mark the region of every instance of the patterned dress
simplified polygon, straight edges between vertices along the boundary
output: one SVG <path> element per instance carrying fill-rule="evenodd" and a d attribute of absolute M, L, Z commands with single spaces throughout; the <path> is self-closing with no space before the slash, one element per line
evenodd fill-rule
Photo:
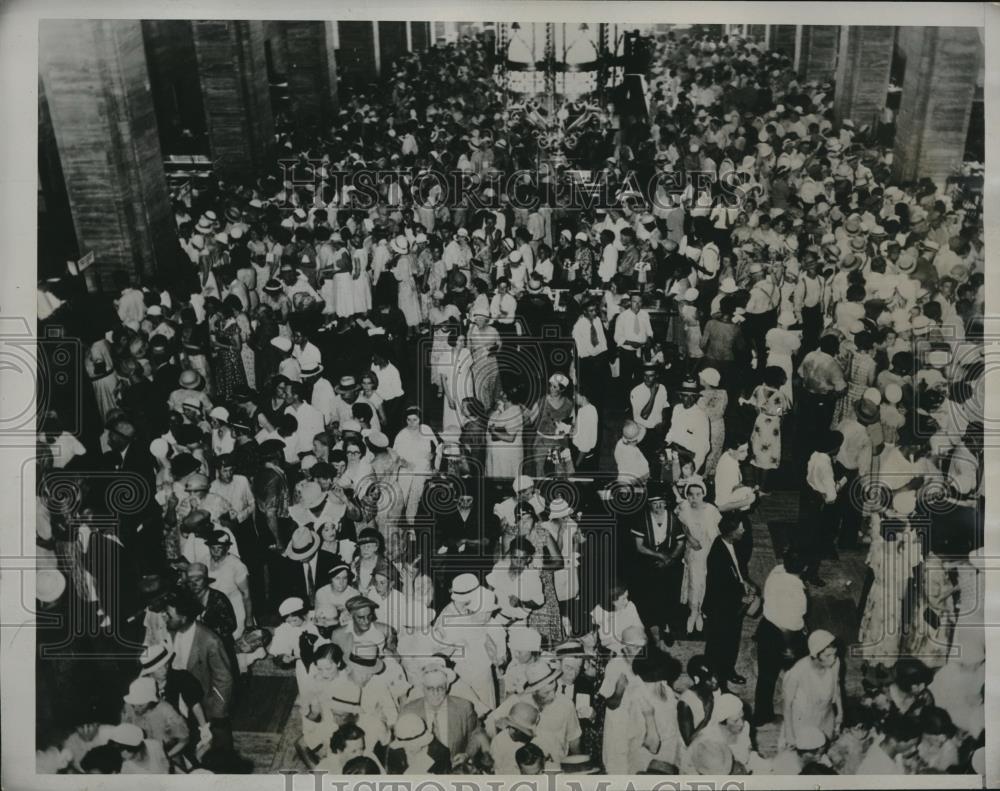
<path fill-rule="evenodd" d="M 241 354 L 243 343 L 242 334 L 236 320 L 232 319 L 224 323 L 218 330 L 217 339 L 219 345 L 215 349 L 216 395 L 220 402 L 229 401 L 236 390 L 247 387 L 244 363 Z"/>
<path fill-rule="evenodd" d="M 710 449 L 705 462 L 705 476 L 713 476 L 719 459 L 723 451 L 723 444 L 725 437 L 725 426 L 724 415 L 728 405 L 728 395 L 726 391 L 720 388 L 703 387 L 698 403 L 704 412 L 708 415 L 710 424 Z"/>
<path fill-rule="evenodd" d="M 765 385 L 760 385 L 753 391 L 750 402 L 758 412 L 751 437 L 752 463 L 754 467 L 764 470 L 776 469 L 780 466 L 781 454 L 781 417 L 790 409 L 787 397 L 782 390 L 769 387 Z"/>
<path fill-rule="evenodd" d="M 836 406 L 833 423 L 837 423 L 853 413 L 854 404 L 861 399 L 866 389 L 872 387 L 875 381 L 876 371 L 876 362 L 872 356 L 864 352 L 853 351 L 843 366 L 848 387 L 846 394 L 839 400 Z"/>

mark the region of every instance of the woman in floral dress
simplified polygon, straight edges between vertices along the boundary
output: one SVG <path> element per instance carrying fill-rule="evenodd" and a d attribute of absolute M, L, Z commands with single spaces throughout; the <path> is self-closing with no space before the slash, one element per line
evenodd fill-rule
<path fill-rule="evenodd" d="M 714 476 L 717 465 L 723 451 L 723 445 L 725 437 L 725 424 L 724 417 L 728 404 L 728 393 L 720 387 L 721 378 L 719 372 L 713 368 L 705 368 L 699 374 L 699 381 L 702 387 L 698 402 L 704 412 L 708 415 L 710 423 L 710 449 L 705 462 L 705 476 Z"/>
<path fill-rule="evenodd" d="M 920 538 L 909 526 L 901 512 L 908 509 L 896 505 L 886 514 L 873 516 L 872 542 L 869 549 L 867 564 L 871 571 L 872 584 L 863 600 L 856 652 L 863 660 L 863 668 L 868 676 L 878 665 L 891 666 L 900 652 L 903 623 L 903 605 L 909 581 L 921 557 Z M 907 499 L 905 494 L 895 497 L 896 502 Z"/>
<path fill-rule="evenodd" d="M 256 390 L 256 370 L 255 353 L 250 342 L 253 331 L 253 327 L 249 317 L 242 307 L 236 314 L 236 321 L 240 332 L 241 342 L 240 355 L 248 387 Z"/>
<path fill-rule="evenodd" d="M 523 459 L 523 448 L 521 440 L 524 424 L 524 411 L 521 405 L 510 400 L 505 392 L 501 392 L 497 399 L 495 408 L 490 416 L 487 426 L 486 455 L 486 476 L 492 478 L 513 478 L 521 474 L 521 467 Z"/>
<path fill-rule="evenodd" d="M 935 669 L 942 667 L 948 658 L 955 624 L 956 600 L 959 591 L 955 562 L 930 552 L 924 565 L 924 574 L 920 603 L 915 614 L 915 622 L 907 636 L 904 647 L 906 653 L 919 658 L 930 668 Z"/>
<path fill-rule="evenodd" d="M 222 303 L 219 319 L 213 339 L 215 358 L 215 376 L 216 396 L 219 402 L 229 401 L 237 390 L 248 387 L 241 352 L 244 342 L 237 318 L 238 314 L 242 312 L 242 304 L 236 296 L 230 296 Z"/>
<path fill-rule="evenodd" d="M 768 471 L 776 469 L 780 466 L 781 456 L 781 418 L 791 409 L 783 388 L 786 378 L 784 370 L 776 366 L 768 366 L 764 372 L 764 383 L 755 388 L 748 402 L 757 412 L 751 439 L 752 458 L 751 463 L 760 473 L 759 486 L 766 491 L 767 475 Z"/>
<path fill-rule="evenodd" d="M 537 412 L 536 433 L 533 449 L 534 476 L 539 478 L 544 477 L 546 463 L 551 450 L 561 450 L 564 444 L 560 434 L 559 424 L 569 424 L 572 419 L 574 409 L 572 400 L 564 394 L 570 382 L 564 374 L 555 373 L 548 380 L 548 392 L 539 402 L 533 412 Z"/>
<path fill-rule="evenodd" d="M 560 644 L 564 638 L 563 625 L 554 578 L 554 571 L 563 567 L 564 561 L 560 550 L 549 531 L 539 520 L 533 508 L 529 504 L 515 508 L 515 523 L 505 530 L 497 545 L 497 560 L 508 555 L 508 548 L 515 538 L 525 538 L 535 549 L 531 566 L 540 572 L 544 601 L 541 607 L 532 611 L 527 619 L 527 625 L 539 631 L 550 648 Z"/>
<path fill-rule="evenodd" d="M 118 407 L 118 378 L 115 371 L 115 367 L 110 345 L 105 338 L 101 337 L 92 343 L 84 360 L 85 370 L 91 382 L 102 420 L 106 419 L 109 412 Z"/>
<path fill-rule="evenodd" d="M 848 387 L 847 391 L 837 402 L 833 419 L 834 425 L 853 413 L 854 404 L 863 397 L 865 391 L 874 385 L 877 368 L 875 360 L 871 353 L 873 346 L 872 336 L 866 331 L 854 335 L 852 344 L 844 343 L 841 347 L 847 349 L 841 360 Z"/>

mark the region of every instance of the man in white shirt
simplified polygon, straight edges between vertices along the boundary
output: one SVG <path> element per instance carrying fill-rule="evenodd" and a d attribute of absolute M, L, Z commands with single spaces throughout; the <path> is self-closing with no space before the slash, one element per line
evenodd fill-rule
<path fill-rule="evenodd" d="M 314 437 L 325 430 L 323 414 L 310 404 L 303 402 L 304 388 L 300 382 L 291 382 L 284 385 L 288 393 L 288 404 L 283 412 L 296 417 L 297 427 L 293 440 L 289 438 L 294 444 L 296 454 L 308 453 L 312 451 Z"/>
<path fill-rule="evenodd" d="M 574 324 L 572 333 L 579 363 L 580 386 L 595 394 L 604 390 L 608 381 L 609 371 L 607 359 L 608 346 L 605 328 L 599 314 L 599 303 L 595 300 L 590 300 L 584 306 L 583 312 Z"/>
<path fill-rule="evenodd" d="M 459 228 L 451 242 L 444 248 L 443 259 L 449 272 L 456 269 L 465 273 L 467 277 L 472 276 L 469 267 L 472 256 L 472 252 L 469 242 L 469 231 L 464 228 Z"/>
<path fill-rule="evenodd" d="M 798 546 L 806 565 L 804 577 L 811 585 L 820 587 L 826 584 L 818 575 L 821 560 L 826 551 L 832 548 L 839 520 L 837 505 L 838 493 L 847 481 L 843 478 L 836 480 L 832 460 L 840 451 L 844 436 L 838 431 L 829 431 L 820 441 L 820 448 L 811 454 L 807 464 L 807 473 L 800 500 Z"/>
<path fill-rule="evenodd" d="M 322 363 L 311 367 L 302 367 L 301 376 L 304 384 L 312 386 L 312 390 L 310 403 L 323 417 L 325 426 L 329 426 L 335 419 L 336 396 L 333 386 L 329 380 L 322 376 L 324 369 Z"/>
<path fill-rule="evenodd" d="M 640 356 L 642 348 L 652 341 L 653 332 L 648 312 L 642 308 L 642 295 L 638 290 L 629 293 L 630 302 L 629 309 L 619 314 L 615 322 L 614 340 L 619 349 L 620 381 L 624 387 L 631 389 L 640 365 Z"/>
<path fill-rule="evenodd" d="M 634 484 L 644 484 L 649 477 L 650 471 L 648 461 L 640 450 L 638 446 L 645 436 L 645 430 L 632 420 L 627 420 L 622 427 L 622 434 L 614 449 L 614 457 L 619 481 Z"/>
<path fill-rule="evenodd" d="M 921 739 L 921 730 L 919 722 L 916 718 L 897 715 L 889 718 L 882 727 L 883 735 L 881 742 L 877 742 L 871 746 L 855 772 L 858 775 L 897 775 L 906 773 L 904 763 L 917 749 Z"/>
<path fill-rule="evenodd" d="M 123 325 L 137 331 L 146 313 L 146 307 L 144 301 L 144 295 L 142 291 L 134 288 L 128 284 L 128 274 L 120 273 L 124 276 L 120 280 L 116 278 L 120 287 L 124 283 L 120 296 L 117 302 L 117 313 Z"/>
<path fill-rule="evenodd" d="M 715 504 L 718 510 L 724 514 L 731 511 L 736 512 L 745 529 L 744 534 L 738 546 L 742 562 L 747 563 L 752 552 L 752 526 L 748 515 L 758 500 L 757 489 L 742 485 L 741 462 L 745 461 L 749 454 L 749 445 L 746 437 L 734 432 L 728 432 L 724 440 L 724 450 L 718 461 L 714 478 Z"/>
<path fill-rule="evenodd" d="M 587 392 L 579 387 L 575 394 L 577 409 L 574 431 L 571 440 L 574 452 L 574 467 L 577 472 L 590 472 L 596 470 L 598 455 L 599 426 L 597 409 L 590 401 Z"/>
<path fill-rule="evenodd" d="M 312 343 L 308 339 L 300 330 L 296 330 L 293 335 L 293 342 L 292 355 L 299 363 L 301 369 L 312 369 L 321 366 L 321 355 L 319 349 Z"/>
<path fill-rule="evenodd" d="M 783 562 L 774 567 L 765 581 L 763 592 L 763 616 L 756 631 L 757 653 L 757 685 L 755 695 L 754 722 L 757 727 L 774 720 L 773 700 L 776 683 L 781 672 L 790 668 L 792 664 L 807 653 L 805 625 L 804 620 L 808 605 L 805 586 L 800 577 L 805 568 L 801 558 L 793 551 L 786 551 Z"/>
<path fill-rule="evenodd" d="M 248 523 L 255 510 L 255 500 L 250 483 L 247 477 L 235 473 L 235 464 L 232 454 L 225 454 L 217 457 L 218 477 L 211 482 L 209 492 L 225 500 L 230 504 L 229 517 L 238 525 L 242 526 L 246 525 L 246 531 L 250 527 Z M 237 535 L 245 535 L 245 530 L 236 530 Z"/>
<path fill-rule="evenodd" d="M 517 300 L 509 293 L 509 279 L 500 277 L 496 282 L 496 292 L 491 301 L 489 312 L 494 325 L 501 334 L 508 335 L 515 335 L 515 316 L 517 308 Z"/>
<path fill-rule="evenodd" d="M 668 405 L 668 398 L 666 386 L 657 381 L 659 370 L 657 366 L 648 363 L 643 369 L 643 380 L 630 391 L 631 419 L 646 430 L 646 438 L 644 442 L 644 447 L 658 443 L 662 432 L 664 416 L 664 412 Z"/>
<path fill-rule="evenodd" d="M 750 297 L 746 306 L 746 316 L 745 333 L 756 354 L 755 369 L 762 370 L 766 363 L 767 353 L 765 338 L 767 331 L 776 326 L 781 297 L 779 288 L 760 263 L 752 263 L 749 269 L 751 278 Z"/>
<path fill-rule="evenodd" d="M 601 261 L 598 268 L 598 277 L 603 284 L 609 283 L 617 273 L 618 269 L 618 253 L 614 232 L 608 229 L 605 229 L 600 232 L 600 239 L 602 246 L 602 254 Z"/>

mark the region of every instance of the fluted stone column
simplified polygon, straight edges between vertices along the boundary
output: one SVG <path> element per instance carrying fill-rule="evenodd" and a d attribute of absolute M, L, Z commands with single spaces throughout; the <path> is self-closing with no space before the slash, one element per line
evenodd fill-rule
<path fill-rule="evenodd" d="M 271 106 L 264 44 L 265 38 L 263 21 L 193 21 L 192 29 L 205 108 L 206 124 L 212 155 L 218 173 L 234 177 L 254 177 L 262 171 L 274 133 L 274 120 Z"/>
<path fill-rule="evenodd" d="M 859 126 L 875 124 L 886 102 L 896 28 L 889 26 L 850 26 L 841 28 L 834 106 L 835 116 L 838 122 L 849 118 Z"/>
<path fill-rule="evenodd" d="M 137 20 L 42 20 L 39 27 L 39 65 L 44 94 L 71 211 L 80 254 L 95 253 L 95 266 L 105 284 L 113 271 L 125 271 L 144 278 L 168 269 L 177 250 L 176 230 L 162 160 L 158 131 L 147 71 L 141 22 Z"/>
<path fill-rule="evenodd" d="M 834 78 L 836 69 L 839 44 L 840 27 L 832 25 L 805 25 L 802 30 L 802 39 L 799 66 L 799 72 L 805 81 L 814 81 L 823 82 Z"/>
<path fill-rule="evenodd" d="M 287 21 L 280 23 L 287 54 L 287 77 L 293 115 L 300 123 L 329 122 L 337 106 L 337 77 L 334 47 L 334 27 L 337 23 L 330 21 Z"/>
<path fill-rule="evenodd" d="M 894 166 L 897 177 L 906 181 L 927 176 L 940 183 L 962 163 L 978 75 L 983 56 L 983 45 L 976 28 L 906 27 L 899 30 L 899 48 L 906 58 L 895 140 Z"/>

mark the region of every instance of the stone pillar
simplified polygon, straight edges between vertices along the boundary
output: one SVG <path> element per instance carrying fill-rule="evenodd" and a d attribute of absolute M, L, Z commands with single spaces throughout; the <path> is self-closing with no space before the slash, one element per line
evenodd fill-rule
<path fill-rule="evenodd" d="M 796 26 L 792 25 L 775 25 L 770 27 L 770 49 L 785 55 L 791 59 L 794 57 L 795 45 L 795 35 Z"/>
<path fill-rule="evenodd" d="M 140 20 L 42 20 L 39 27 L 39 67 L 80 254 L 94 253 L 98 272 L 107 284 L 112 271 L 125 271 L 141 278 L 169 271 L 177 251 L 176 231 L 162 160 L 158 131 L 149 82 Z"/>
<path fill-rule="evenodd" d="M 142 27 L 150 85 L 164 154 L 192 153 L 187 151 L 181 133 L 184 128 L 190 130 L 196 140 L 204 142 L 205 114 L 191 25 L 188 20 L 143 20 Z"/>
<path fill-rule="evenodd" d="M 333 35 L 334 22 L 314 21 L 289 21 L 281 23 L 288 52 L 288 65 L 287 78 L 293 115 L 299 123 L 309 124 L 318 122 L 324 124 L 329 123 L 337 106 L 337 79 Z"/>
<path fill-rule="evenodd" d="M 407 53 L 407 22 L 381 21 L 378 23 L 379 37 L 379 48 L 381 59 L 381 76 L 394 74 L 396 61 L 403 55 Z"/>
<path fill-rule="evenodd" d="M 810 25 L 802 27 L 802 40 L 798 71 L 805 81 L 825 82 L 834 78 L 837 64 L 839 45 L 840 26 L 831 25 Z"/>
<path fill-rule="evenodd" d="M 906 181 L 928 176 L 940 184 L 962 163 L 978 75 L 983 55 L 983 47 L 977 29 L 956 27 L 904 27 L 899 29 L 898 47 L 905 60 L 900 109 L 897 116 L 894 149 L 894 168 L 897 178 Z"/>
<path fill-rule="evenodd" d="M 271 106 L 264 41 L 264 27 L 261 21 L 208 21 L 192 21 L 194 42 L 203 94 L 208 135 L 213 159 L 218 173 L 232 177 L 254 177 L 263 170 L 274 133 L 274 120 Z"/>
<path fill-rule="evenodd" d="M 378 74 L 378 64 L 376 56 L 377 43 L 372 22 L 366 21 L 338 21 L 340 45 L 338 55 L 338 66 L 341 70 L 341 78 L 348 87 L 359 88 L 377 80 Z"/>
<path fill-rule="evenodd" d="M 411 34 L 411 41 L 412 49 L 417 52 L 425 50 L 433 43 L 431 37 L 431 23 L 427 22 L 413 22 L 409 22 Z"/>
<path fill-rule="evenodd" d="M 876 123 L 885 104 L 888 88 L 896 28 L 891 26 L 846 26 L 841 28 L 834 106 L 835 120 L 851 119 L 859 127 Z"/>
<path fill-rule="evenodd" d="M 269 77 L 273 78 L 279 76 L 283 79 L 287 76 L 289 57 L 287 42 L 284 32 L 284 23 L 277 20 L 264 20 L 265 45 L 266 53 L 269 58 Z"/>

